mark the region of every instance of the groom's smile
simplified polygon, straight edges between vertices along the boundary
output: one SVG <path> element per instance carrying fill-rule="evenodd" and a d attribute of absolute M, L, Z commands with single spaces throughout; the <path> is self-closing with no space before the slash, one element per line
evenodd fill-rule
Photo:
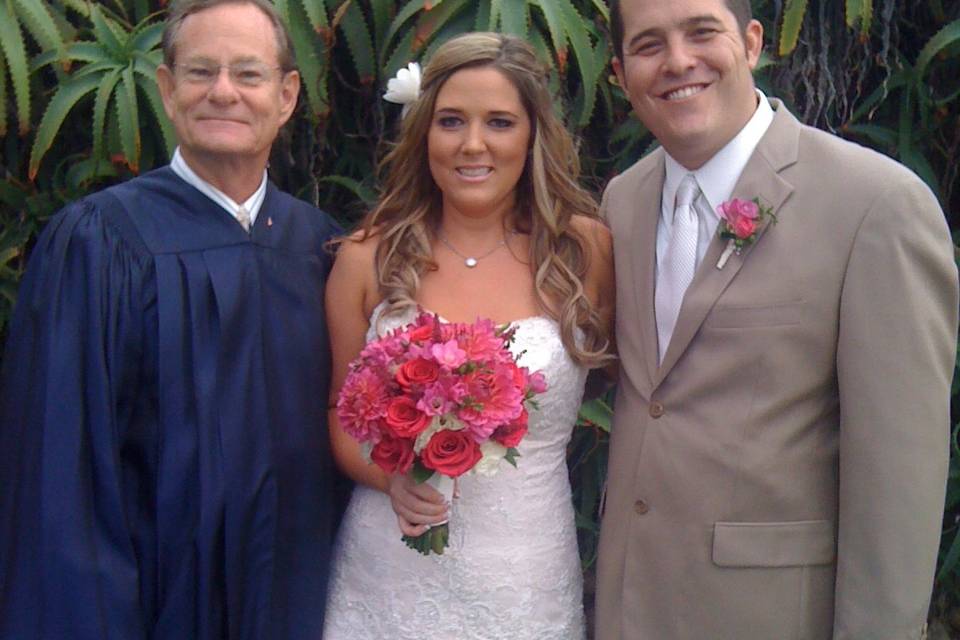
<path fill-rule="evenodd" d="M 674 101 L 689 98 L 700 93 L 710 85 L 704 84 L 694 84 L 685 86 L 678 89 L 674 89 L 662 94 L 662 98 L 669 101 Z"/>

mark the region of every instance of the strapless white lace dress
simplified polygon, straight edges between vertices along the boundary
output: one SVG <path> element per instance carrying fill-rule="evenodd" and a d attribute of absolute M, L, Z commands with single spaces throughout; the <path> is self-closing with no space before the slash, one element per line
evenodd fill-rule
<path fill-rule="evenodd" d="M 585 637 L 582 603 L 582 580 L 565 455 L 583 393 L 586 370 L 573 362 L 562 346 L 558 324 L 545 316 L 516 320 L 517 332 L 511 351 L 522 354 L 519 364 L 545 374 L 549 389 L 538 398 L 539 409 L 531 413 L 528 433 L 519 446 L 518 469 L 505 463 L 494 477 L 467 475 L 460 479 L 460 497 L 452 502 L 449 545 L 443 556 L 423 556 L 405 546 L 387 495 L 360 485 L 354 489 L 335 547 L 323 640 L 579 640 Z M 367 339 L 411 322 L 414 317 L 379 319 L 380 307 L 375 309 Z"/>

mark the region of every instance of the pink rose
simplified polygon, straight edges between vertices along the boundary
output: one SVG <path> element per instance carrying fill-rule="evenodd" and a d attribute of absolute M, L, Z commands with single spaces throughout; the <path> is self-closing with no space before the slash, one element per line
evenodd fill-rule
<path fill-rule="evenodd" d="M 760 215 L 759 206 L 754 202 L 735 198 L 722 204 L 718 208 L 718 213 L 727 223 L 731 230 L 738 238 L 743 239 L 750 237 L 756 230 Z"/>

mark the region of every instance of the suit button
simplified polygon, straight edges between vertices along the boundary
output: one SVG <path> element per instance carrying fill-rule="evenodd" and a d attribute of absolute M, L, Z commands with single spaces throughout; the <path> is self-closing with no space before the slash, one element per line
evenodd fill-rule
<path fill-rule="evenodd" d="M 656 419 L 661 417 L 665 412 L 665 408 L 662 403 L 658 402 L 652 402 L 649 406 L 649 412 L 650 416 Z"/>
<path fill-rule="evenodd" d="M 638 515 L 642 515 L 646 514 L 649 510 L 649 505 L 642 500 L 637 500 L 634 505 L 634 510 Z"/>

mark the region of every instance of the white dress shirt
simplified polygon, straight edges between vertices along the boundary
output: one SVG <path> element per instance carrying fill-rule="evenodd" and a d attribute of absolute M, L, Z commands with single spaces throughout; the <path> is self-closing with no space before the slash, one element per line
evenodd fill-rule
<path fill-rule="evenodd" d="M 236 219 L 238 211 L 241 205 L 245 208 L 249 215 L 251 228 L 252 228 L 265 197 L 267 181 L 267 173 L 265 169 L 260 185 L 256 191 L 243 203 L 238 203 L 208 182 L 204 180 L 191 169 L 182 156 L 178 145 L 169 166 L 178 176 L 212 200 Z"/>
<path fill-rule="evenodd" d="M 706 163 L 695 171 L 689 171 L 667 153 L 665 157 L 665 177 L 662 195 L 661 216 L 658 223 L 656 243 L 656 264 L 659 272 L 670 239 L 676 192 L 684 176 L 689 173 L 693 174 L 701 190 L 701 194 L 694 203 L 699 219 L 699 228 L 696 264 L 698 268 L 715 234 L 720 219 L 716 208 L 731 197 L 734 187 L 754 150 L 772 122 L 774 114 L 765 95 L 757 89 L 759 100 L 755 113 L 741 131 Z"/>

